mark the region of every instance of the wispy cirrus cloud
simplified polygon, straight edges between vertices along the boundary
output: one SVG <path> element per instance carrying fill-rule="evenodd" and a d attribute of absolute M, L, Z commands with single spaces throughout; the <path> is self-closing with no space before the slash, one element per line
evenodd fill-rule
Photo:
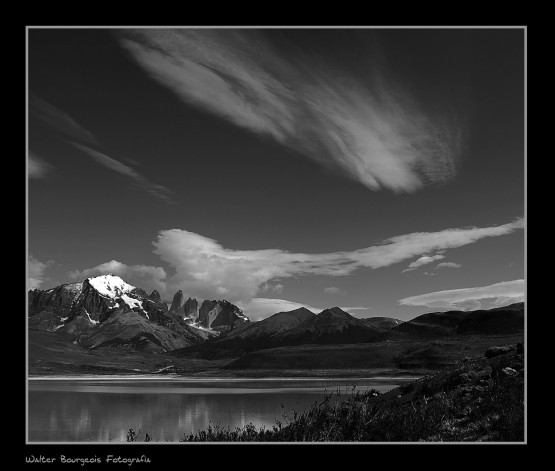
<path fill-rule="evenodd" d="M 91 146 L 99 146 L 100 144 L 94 134 L 82 126 L 67 113 L 54 106 L 34 93 L 30 93 L 29 98 L 29 108 L 31 113 L 45 124 L 54 129 L 65 137 Z"/>
<path fill-rule="evenodd" d="M 113 171 L 129 178 L 133 181 L 133 188 L 144 191 L 168 204 L 175 203 L 172 197 L 173 192 L 164 186 L 151 182 L 145 177 L 134 169 L 111 157 L 101 152 L 95 150 L 87 146 L 72 142 L 71 144 L 93 158 L 96 162 Z"/>
<path fill-rule="evenodd" d="M 309 52 L 303 52 L 297 43 L 288 44 L 286 55 L 270 34 L 252 30 L 162 29 L 117 31 L 120 43 L 151 77 L 170 89 L 182 100 L 258 134 L 265 135 L 324 166 L 338 169 L 372 190 L 387 189 L 397 192 L 413 192 L 428 183 L 444 182 L 454 177 L 462 143 L 462 128 L 453 113 L 424 110 L 421 104 L 395 81 L 385 77 L 382 67 L 368 55 L 368 50 L 352 42 L 350 52 L 357 51 L 368 72 L 363 76 L 337 64 L 325 63 Z"/>
<path fill-rule="evenodd" d="M 100 144 L 94 134 L 81 125 L 68 114 L 35 95 L 31 95 L 29 101 L 31 111 L 38 119 L 63 135 L 65 140 L 103 166 L 130 179 L 133 183 L 133 188 L 144 191 L 168 204 L 173 204 L 172 191 L 161 185 L 152 182 L 131 167 L 95 149 L 100 148 Z M 40 163 L 34 155 L 29 155 L 29 176 L 33 176 L 32 171 L 36 174 L 41 172 Z M 129 162 L 137 162 L 132 159 L 126 158 Z"/>
<path fill-rule="evenodd" d="M 497 283 L 487 286 L 447 290 L 408 297 L 399 300 L 399 304 L 410 306 L 425 306 L 431 308 L 459 309 L 463 310 L 480 309 L 482 302 L 486 301 L 490 302 L 494 307 L 498 307 L 512 303 L 524 301 L 525 295 L 525 281 L 522 279 Z"/>

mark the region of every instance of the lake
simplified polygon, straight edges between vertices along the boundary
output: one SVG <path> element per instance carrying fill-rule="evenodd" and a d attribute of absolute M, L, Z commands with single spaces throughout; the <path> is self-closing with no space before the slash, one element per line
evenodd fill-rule
<path fill-rule="evenodd" d="M 250 424 L 269 428 L 286 413 L 294 409 L 300 411 L 306 409 L 316 402 L 322 402 L 324 394 L 339 389 L 345 394 L 347 387 L 356 386 L 356 390 L 362 391 L 373 388 L 385 392 L 401 384 L 407 378 L 328 378 L 324 379 L 306 378 L 231 379 L 227 378 L 139 377 L 111 377 L 50 378 L 28 379 L 28 441 L 33 442 L 125 442 L 127 431 L 131 428 L 147 433 L 156 441 L 177 441 L 187 434 L 205 429 L 210 425 L 235 428 Z"/>

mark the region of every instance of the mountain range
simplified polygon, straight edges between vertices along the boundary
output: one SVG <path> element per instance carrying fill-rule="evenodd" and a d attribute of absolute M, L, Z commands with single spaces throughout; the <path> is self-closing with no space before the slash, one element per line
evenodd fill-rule
<path fill-rule="evenodd" d="M 306 345 L 334 345 L 363 344 L 409 340 L 426 341 L 444 337 L 463 336 L 480 336 L 522 333 L 524 328 L 524 303 L 489 310 L 437 312 L 424 314 L 406 322 L 386 317 L 356 318 L 336 306 L 316 314 L 305 308 L 275 314 L 259 322 L 251 322 L 242 310 L 226 300 L 204 300 L 201 304 L 194 298 L 185 299 L 181 289 L 176 293 L 169 308 L 156 290 L 149 294 L 140 288 L 134 287 L 116 275 L 102 275 L 74 283 L 61 285 L 49 290 L 31 290 L 28 294 L 28 329 L 49 332 L 85 349 L 92 350 L 100 348 L 124 348 L 151 353 L 170 353 L 175 357 L 199 357 L 205 359 L 236 357 L 258 350 Z"/>
<path fill-rule="evenodd" d="M 87 348 L 108 347 L 131 347 L 139 350 L 156 353 L 169 351 L 201 343 L 211 336 L 217 335 L 217 331 L 230 331 L 241 323 L 249 321 L 239 308 L 226 301 L 205 301 L 200 308 L 201 317 L 195 315 L 196 300 L 188 300 L 187 313 L 178 302 L 170 308 L 161 299 L 159 293 L 155 290 L 149 295 L 143 290 L 127 283 L 118 276 L 110 275 L 102 275 L 74 283 L 61 285 L 49 290 L 33 290 L 28 293 L 29 328 L 62 334 L 72 342 Z M 174 298 L 178 298 L 179 291 Z"/>

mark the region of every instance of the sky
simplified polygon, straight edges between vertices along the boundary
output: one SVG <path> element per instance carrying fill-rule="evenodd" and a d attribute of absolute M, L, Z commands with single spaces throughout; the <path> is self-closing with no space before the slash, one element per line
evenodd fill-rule
<path fill-rule="evenodd" d="M 240 306 L 253 321 L 303 306 L 316 312 L 337 305 L 357 317 L 387 316 L 407 320 L 425 312 L 490 308 L 525 300 L 525 45 L 523 28 L 142 28 L 28 28 L 27 74 L 28 289 L 47 289 L 109 272 L 149 292 L 156 289 L 168 303 L 178 289 L 197 299 L 226 299 Z"/>

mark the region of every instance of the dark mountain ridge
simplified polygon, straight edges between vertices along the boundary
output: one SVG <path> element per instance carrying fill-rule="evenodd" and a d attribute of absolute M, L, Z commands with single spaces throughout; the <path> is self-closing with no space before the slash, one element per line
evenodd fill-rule
<path fill-rule="evenodd" d="M 483 335 L 514 334 L 524 332 L 524 304 L 523 302 L 487 310 L 465 311 L 453 311 L 426 313 L 392 328 L 389 332 L 391 339 L 406 338 L 433 338 L 457 335 Z"/>
<path fill-rule="evenodd" d="M 522 334 L 524 327 L 524 303 L 516 303 L 511 305 L 489 310 L 436 312 L 420 315 L 409 321 L 404 322 L 397 319 L 380 317 L 361 319 L 356 318 L 336 307 L 324 310 L 317 315 L 304 308 L 275 314 L 261 321 L 256 322 L 220 338 L 211 339 L 203 344 L 183 348 L 170 353 L 177 356 L 199 356 L 206 359 L 210 359 L 242 356 L 246 353 L 261 350 L 304 345 L 335 345 L 390 341 L 429 341 L 443 337 L 460 336 L 482 336 Z"/>
<path fill-rule="evenodd" d="M 103 347 L 128 348 L 154 353 L 169 352 L 174 356 L 213 359 L 242 356 L 246 353 L 265 349 L 284 348 L 305 345 L 340 345 L 373 343 L 387 341 L 414 341 L 425 342 L 444 337 L 505 335 L 522 334 L 524 329 L 524 302 L 489 310 L 436 312 L 423 314 L 405 322 L 396 319 L 380 317 L 358 319 L 337 307 L 325 309 L 317 315 L 305 308 L 277 313 L 259 322 L 251 323 L 241 309 L 226 300 L 205 300 L 199 308 L 197 300 L 190 298 L 186 302 L 181 291 L 177 292 L 169 309 L 155 289 L 149 296 L 144 290 L 128 284 L 119 277 L 112 275 L 103 275 L 74 283 L 66 284 L 47 290 L 31 290 L 28 294 L 29 328 L 57 333 L 77 345 L 90 349 Z"/>
<path fill-rule="evenodd" d="M 278 313 L 263 320 L 252 324 L 235 332 L 231 332 L 221 339 L 214 339 L 196 347 L 181 349 L 171 353 L 177 356 L 197 354 L 206 359 L 239 356 L 246 352 L 268 348 L 309 344 L 344 344 L 374 341 L 385 338 L 383 332 L 366 324 L 337 307 L 324 310 L 317 315 L 305 308 L 301 308 L 291 311 Z"/>

